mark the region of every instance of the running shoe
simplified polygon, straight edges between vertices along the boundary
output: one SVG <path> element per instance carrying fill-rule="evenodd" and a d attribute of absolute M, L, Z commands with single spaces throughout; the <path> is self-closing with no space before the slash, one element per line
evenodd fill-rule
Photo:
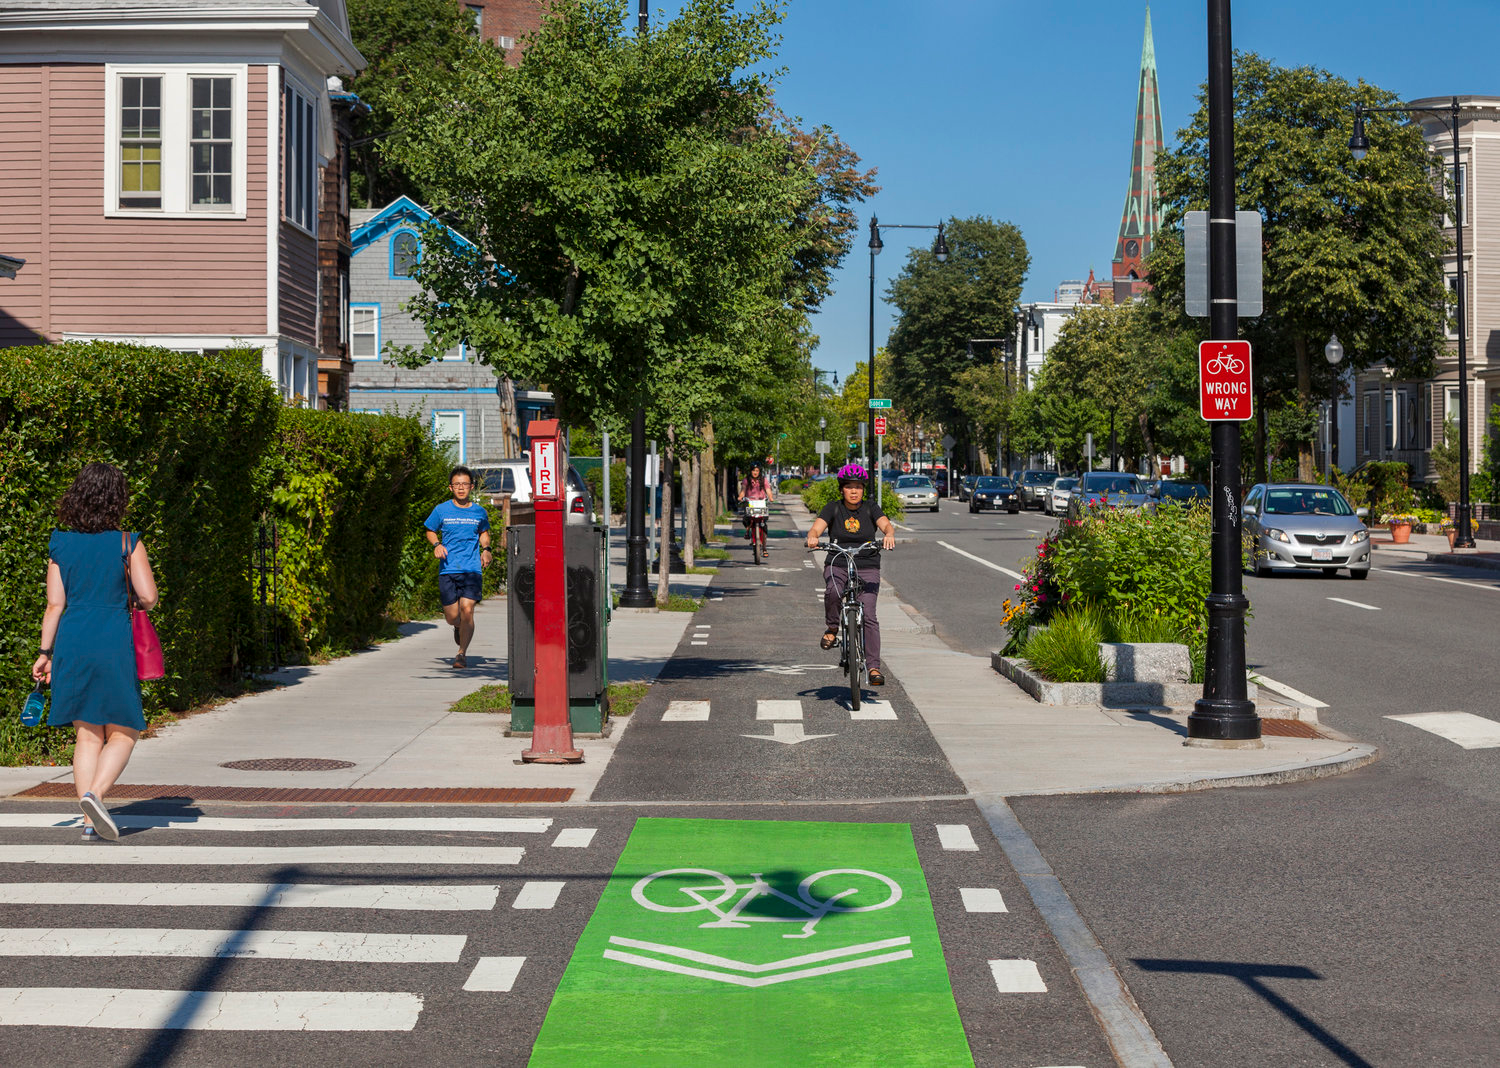
<path fill-rule="evenodd" d="M 92 792 L 88 792 L 79 801 L 80 808 L 91 820 L 97 833 L 103 838 L 113 841 L 118 839 L 119 831 L 109 812 L 102 802 Z"/>

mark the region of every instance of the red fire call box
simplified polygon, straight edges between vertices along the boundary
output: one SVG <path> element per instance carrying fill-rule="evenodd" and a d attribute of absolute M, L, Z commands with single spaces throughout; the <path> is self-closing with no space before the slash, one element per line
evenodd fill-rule
<path fill-rule="evenodd" d="M 1251 347 L 1249 341 L 1209 341 L 1200 343 L 1200 413 L 1203 419 L 1210 421 L 1244 421 L 1252 418 Z"/>
<path fill-rule="evenodd" d="M 887 432 L 887 420 L 885 416 L 875 416 L 873 421 L 874 423 L 874 434 L 877 436 L 884 436 Z"/>
<path fill-rule="evenodd" d="M 532 421 L 531 428 L 546 428 L 541 431 L 549 436 L 533 438 L 531 442 L 531 477 L 534 500 L 559 500 L 562 496 L 562 480 L 559 446 L 555 420 Z"/>

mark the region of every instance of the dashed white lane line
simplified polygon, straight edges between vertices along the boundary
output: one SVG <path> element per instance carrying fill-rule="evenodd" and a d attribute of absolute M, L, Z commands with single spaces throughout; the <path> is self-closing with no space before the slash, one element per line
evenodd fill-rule
<path fill-rule="evenodd" d="M 424 1004 L 420 994 L 388 992 L 284 991 L 206 991 L 34 987 L 28 988 L 0 988 L 0 1025 L 19 1025 L 157 1030 L 173 1029 L 229 1031 L 412 1031 Z"/>
<path fill-rule="evenodd" d="M 529 909 L 548 910 L 554 907 L 565 884 L 565 881 L 529 881 L 523 884 L 512 905 L 512 909 Z"/>
<path fill-rule="evenodd" d="M 1004 993 L 1046 992 L 1047 988 L 1034 961 L 1023 959 L 1003 959 L 988 961 L 998 992 Z"/>
<path fill-rule="evenodd" d="M 707 641 L 691 641 L 690 644 L 692 646 L 705 646 L 709 644 Z"/>
<path fill-rule="evenodd" d="M 674 722 L 705 721 L 709 719 L 710 711 L 710 701 L 684 701 L 670 701 L 662 717 L 662 722 Z"/>
<path fill-rule="evenodd" d="M 444 885 L 420 886 L 365 884 L 348 885 L 244 883 L 191 883 L 40 882 L 0 884 L 0 904 L 137 906 L 275 908 L 328 908 L 406 911 L 486 911 L 494 908 L 500 894 L 498 885 Z"/>
<path fill-rule="evenodd" d="M 1488 585 L 1480 583 L 1412 572 L 1398 569 L 1381 567 L 1371 569 L 1382 573 L 1464 586 L 1494 592 L 1500 592 L 1500 585 Z"/>
<path fill-rule="evenodd" d="M 589 848 L 597 832 L 597 828 L 569 828 L 561 831 L 552 843 L 553 848 Z"/>
<path fill-rule="evenodd" d="M 516 986 L 516 978 L 520 973 L 520 967 L 526 963 L 525 957 L 480 957 L 469 974 L 468 983 L 463 984 L 463 989 L 491 993 L 510 993 L 511 987 Z"/>
<path fill-rule="evenodd" d="M 1500 723 L 1470 713 L 1454 711 L 1395 715 L 1386 718 L 1406 723 L 1442 737 L 1466 749 L 1500 748 Z"/>
<path fill-rule="evenodd" d="M 850 710 L 850 718 L 855 721 L 866 720 L 897 720 L 897 714 L 889 702 L 877 699 L 867 699 L 861 701 L 861 708 L 854 710 Z"/>
<path fill-rule="evenodd" d="M 1003 913 L 1008 912 L 1000 890 L 995 888 L 959 888 L 965 911 L 972 913 Z"/>
<path fill-rule="evenodd" d="M 1351 600 L 1335 597 L 1326 598 L 1331 601 L 1366 610 L 1377 611 L 1381 610 L 1378 606 L 1374 606 Z"/>
<path fill-rule="evenodd" d="M 971 829 L 968 825 L 936 825 L 940 843 L 943 849 L 953 851 L 977 851 L 978 847 L 973 837 Z"/>
<path fill-rule="evenodd" d="M 954 552 L 959 555 L 997 571 L 1001 572 L 1018 580 L 1022 580 L 1025 576 L 1020 573 L 993 563 L 950 544 L 944 541 L 938 541 L 937 544 Z"/>
<path fill-rule="evenodd" d="M 462 989 L 473 992 L 510 992 L 512 988 L 527 957 L 497 957 L 480 957 Z"/>
<path fill-rule="evenodd" d="M 756 720 L 787 721 L 799 721 L 803 719 L 803 708 L 800 700 L 780 700 L 762 699 L 757 701 Z"/>
<path fill-rule="evenodd" d="M 0 928 L 0 956 L 57 957 L 143 957 L 244 958 L 355 963 L 455 963 L 460 959 L 467 935 L 456 935 L 245 929 L 93 928 Z"/>

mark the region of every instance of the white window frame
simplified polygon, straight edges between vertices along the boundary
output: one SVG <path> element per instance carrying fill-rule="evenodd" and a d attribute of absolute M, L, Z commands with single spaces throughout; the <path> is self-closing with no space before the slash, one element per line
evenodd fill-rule
<path fill-rule="evenodd" d="M 349 306 L 349 318 L 348 327 L 350 360 L 357 362 L 375 362 L 379 360 L 381 348 L 380 307 L 379 303 L 351 302 Z M 354 340 L 357 333 L 352 320 L 356 311 L 368 311 L 372 312 L 373 334 L 375 340 L 373 356 L 356 355 Z"/>
<path fill-rule="evenodd" d="M 468 359 L 466 342 L 460 342 L 457 346 L 445 351 L 442 357 L 442 362 L 464 362 Z"/>
<path fill-rule="evenodd" d="M 458 435 L 456 440 L 457 446 L 454 458 L 456 463 L 462 464 L 466 463 L 464 438 L 465 432 L 465 411 L 460 409 L 433 410 L 431 427 L 433 444 L 441 446 L 446 439 L 439 436 L 438 430 L 440 417 L 447 417 L 456 416 L 458 420 Z"/>
<path fill-rule="evenodd" d="M 282 183 L 284 187 L 280 209 L 283 221 L 313 236 L 317 234 L 319 190 L 318 185 L 318 116 L 317 95 L 288 76 L 282 90 Z"/>
<path fill-rule="evenodd" d="M 105 64 L 103 209 L 105 217 L 199 219 L 245 219 L 247 206 L 248 66 L 244 64 L 153 64 Z M 162 208 L 120 208 L 121 132 L 121 82 L 124 77 L 153 77 L 162 79 Z M 230 206 L 191 206 L 191 81 L 192 77 L 227 77 L 232 79 L 232 202 Z"/>

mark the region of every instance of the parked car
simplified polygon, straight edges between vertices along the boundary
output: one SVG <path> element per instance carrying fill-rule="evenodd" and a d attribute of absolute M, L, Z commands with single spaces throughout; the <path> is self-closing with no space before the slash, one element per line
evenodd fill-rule
<path fill-rule="evenodd" d="M 905 507 L 912 509 L 922 507 L 934 512 L 939 511 L 939 499 L 937 489 L 932 480 L 927 475 L 901 475 L 895 482 L 895 493 Z"/>
<path fill-rule="evenodd" d="M 957 495 L 959 502 L 966 502 L 970 497 L 975 483 L 980 476 L 974 475 L 966 475 L 959 478 Z"/>
<path fill-rule="evenodd" d="M 1067 514 L 1069 518 L 1080 518 L 1093 508 L 1108 507 L 1123 509 L 1139 509 L 1147 505 L 1150 500 L 1139 477 L 1133 474 L 1093 471 L 1084 474 L 1070 493 Z"/>
<path fill-rule="evenodd" d="M 1187 507 L 1197 502 L 1207 502 L 1210 498 L 1210 494 L 1206 486 L 1200 483 L 1177 481 L 1159 481 L 1148 486 L 1148 494 L 1160 504 L 1167 503 Z"/>
<path fill-rule="evenodd" d="M 1247 495 L 1243 505 L 1243 531 L 1252 570 L 1259 576 L 1282 570 L 1319 570 L 1328 575 L 1335 575 L 1340 568 L 1347 567 L 1353 579 L 1367 579 L 1371 563 L 1369 530 L 1337 490 L 1320 484 L 1255 484 Z"/>
<path fill-rule="evenodd" d="M 930 475 L 938 492 L 940 497 L 947 497 L 949 494 L 949 480 L 947 471 L 943 469 L 932 470 Z"/>
<path fill-rule="evenodd" d="M 973 513 L 985 509 L 1004 509 L 1013 514 L 1018 513 L 1021 507 L 1016 484 L 1012 479 L 1002 476 L 983 476 L 977 480 L 969 502 L 969 511 Z"/>
<path fill-rule="evenodd" d="M 529 458 L 480 461 L 471 465 L 476 488 L 476 498 L 488 506 L 499 506 L 503 495 L 510 495 L 512 505 L 531 505 L 533 500 Z M 569 465 L 567 476 L 566 515 L 569 523 L 592 523 L 594 516 L 594 504 L 591 493 L 576 467 Z"/>
<path fill-rule="evenodd" d="M 1071 476 L 1063 476 L 1055 480 L 1049 487 L 1044 499 L 1044 511 L 1048 514 L 1054 516 L 1061 516 L 1066 514 L 1068 501 L 1074 488 L 1078 485 L 1079 478 Z"/>
<path fill-rule="evenodd" d="M 1021 507 L 1028 509 L 1035 508 L 1041 509 L 1044 505 L 1044 496 L 1050 486 L 1059 476 L 1058 471 L 1031 469 L 1022 471 L 1017 480 L 1019 487 L 1019 496 Z"/>

